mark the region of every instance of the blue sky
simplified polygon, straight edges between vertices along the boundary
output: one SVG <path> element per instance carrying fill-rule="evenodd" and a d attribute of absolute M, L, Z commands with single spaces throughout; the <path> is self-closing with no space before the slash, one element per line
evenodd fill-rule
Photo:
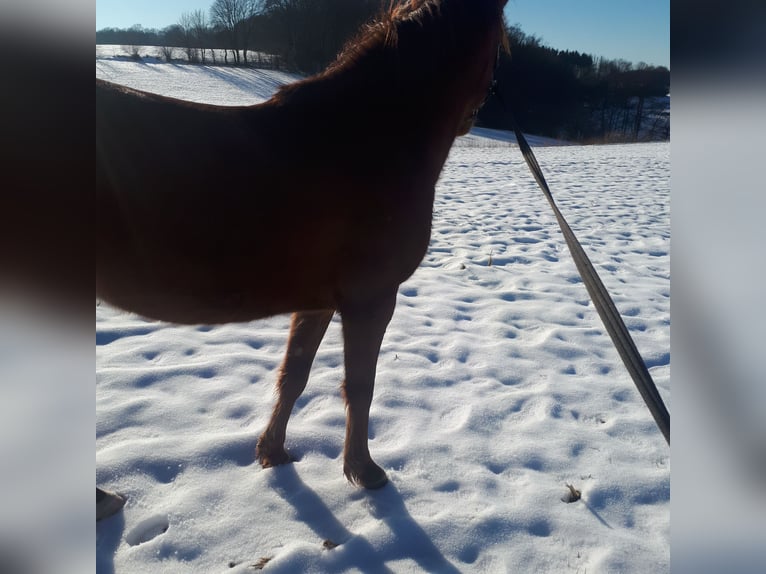
<path fill-rule="evenodd" d="M 545 45 L 558 49 L 574 50 L 611 59 L 621 58 L 634 63 L 642 62 L 670 67 L 670 0 L 509 0 L 506 10 L 506 18 L 510 24 L 518 24 L 525 32 L 539 37 Z M 149 28 L 161 28 L 177 22 L 182 13 L 199 9 L 208 10 L 213 0 L 96 0 L 96 28 L 113 27 L 126 28 L 136 23 Z"/>

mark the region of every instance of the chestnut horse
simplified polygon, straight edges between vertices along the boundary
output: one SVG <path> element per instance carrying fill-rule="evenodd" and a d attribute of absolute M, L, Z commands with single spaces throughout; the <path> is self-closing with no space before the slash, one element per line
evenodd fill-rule
<path fill-rule="evenodd" d="M 368 424 L 378 353 L 395 305 L 398 286 L 414 272 L 429 245 L 435 184 L 456 136 L 468 132 L 490 86 L 499 47 L 506 44 L 502 11 L 507 0 L 412 0 L 387 10 L 350 42 L 323 73 L 281 88 L 268 102 L 251 106 L 225 107 L 186 102 L 96 81 L 97 297 L 115 306 L 154 319 L 186 324 L 242 322 L 292 311 L 292 327 L 278 381 L 278 399 L 267 427 L 257 442 L 256 456 L 264 467 L 290 462 L 284 447 L 287 422 L 296 400 L 304 389 L 316 350 L 335 311 L 341 313 L 345 370 L 343 389 L 347 413 L 343 471 L 349 480 L 370 489 L 386 484 L 386 473 L 372 460 L 368 448 Z"/>

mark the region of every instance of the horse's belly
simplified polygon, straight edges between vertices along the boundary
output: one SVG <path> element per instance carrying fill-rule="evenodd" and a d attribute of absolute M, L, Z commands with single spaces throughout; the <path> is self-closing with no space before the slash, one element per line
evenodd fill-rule
<path fill-rule="evenodd" d="M 275 315 L 301 310 L 336 308 L 329 288 L 316 284 L 302 288 L 285 277 L 277 283 L 274 278 L 266 277 L 260 283 L 255 277 L 246 284 L 231 286 L 226 284 L 213 289 L 208 282 L 202 281 L 195 285 L 194 278 L 189 277 L 189 282 L 184 288 L 179 284 L 146 280 L 138 282 L 136 278 L 112 283 L 108 278 L 100 277 L 97 283 L 97 297 L 114 306 L 151 319 L 183 324 L 217 324 L 233 322 L 244 322 Z"/>
<path fill-rule="evenodd" d="M 114 258 L 97 266 L 97 297 L 117 307 L 154 319 L 186 324 L 213 324 L 248 321 L 278 314 L 302 310 L 335 308 L 333 276 L 325 261 L 316 259 L 300 260 L 286 256 L 274 258 L 256 250 L 248 256 L 223 258 L 176 259 L 165 257 L 152 260 L 131 256 L 124 258 Z"/>

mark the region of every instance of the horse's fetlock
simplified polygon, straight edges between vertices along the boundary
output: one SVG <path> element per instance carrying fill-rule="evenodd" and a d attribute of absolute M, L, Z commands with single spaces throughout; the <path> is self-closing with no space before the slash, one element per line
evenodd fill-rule
<path fill-rule="evenodd" d="M 268 468 L 292 462 L 292 460 L 282 445 L 275 444 L 273 440 L 264 433 L 259 439 L 256 448 L 256 457 L 263 468 Z"/>

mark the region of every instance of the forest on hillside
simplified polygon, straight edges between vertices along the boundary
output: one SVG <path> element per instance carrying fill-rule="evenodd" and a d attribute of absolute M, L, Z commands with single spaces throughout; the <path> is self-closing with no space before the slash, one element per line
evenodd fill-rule
<path fill-rule="evenodd" d="M 508 26 L 511 54 L 502 56 L 496 74 L 499 86 L 522 128 L 529 133 L 582 142 L 650 141 L 670 139 L 669 101 L 670 70 L 664 67 L 602 58 L 572 50 L 559 50 L 546 46 L 538 37 L 526 33 L 517 26 Z M 191 63 L 249 66 L 267 66 L 313 75 L 328 65 L 362 23 L 374 17 L 380 8 L 380 0 L 213 0 L 209 11 L 198 10 L 181 14 L 177 23 L 157 31 L 136 25 L 127 29 L 107 28 L 96 31 L 96 43 L 123 45 L 128 57 L 141 58 L 137 46 L 156 46 L 167 61 L 182 59 Z M 490 99 L 479 114 L 478 123 L 486 127 L 509 129 L 510 124 L 505 112 L 495 99 Z"/>

